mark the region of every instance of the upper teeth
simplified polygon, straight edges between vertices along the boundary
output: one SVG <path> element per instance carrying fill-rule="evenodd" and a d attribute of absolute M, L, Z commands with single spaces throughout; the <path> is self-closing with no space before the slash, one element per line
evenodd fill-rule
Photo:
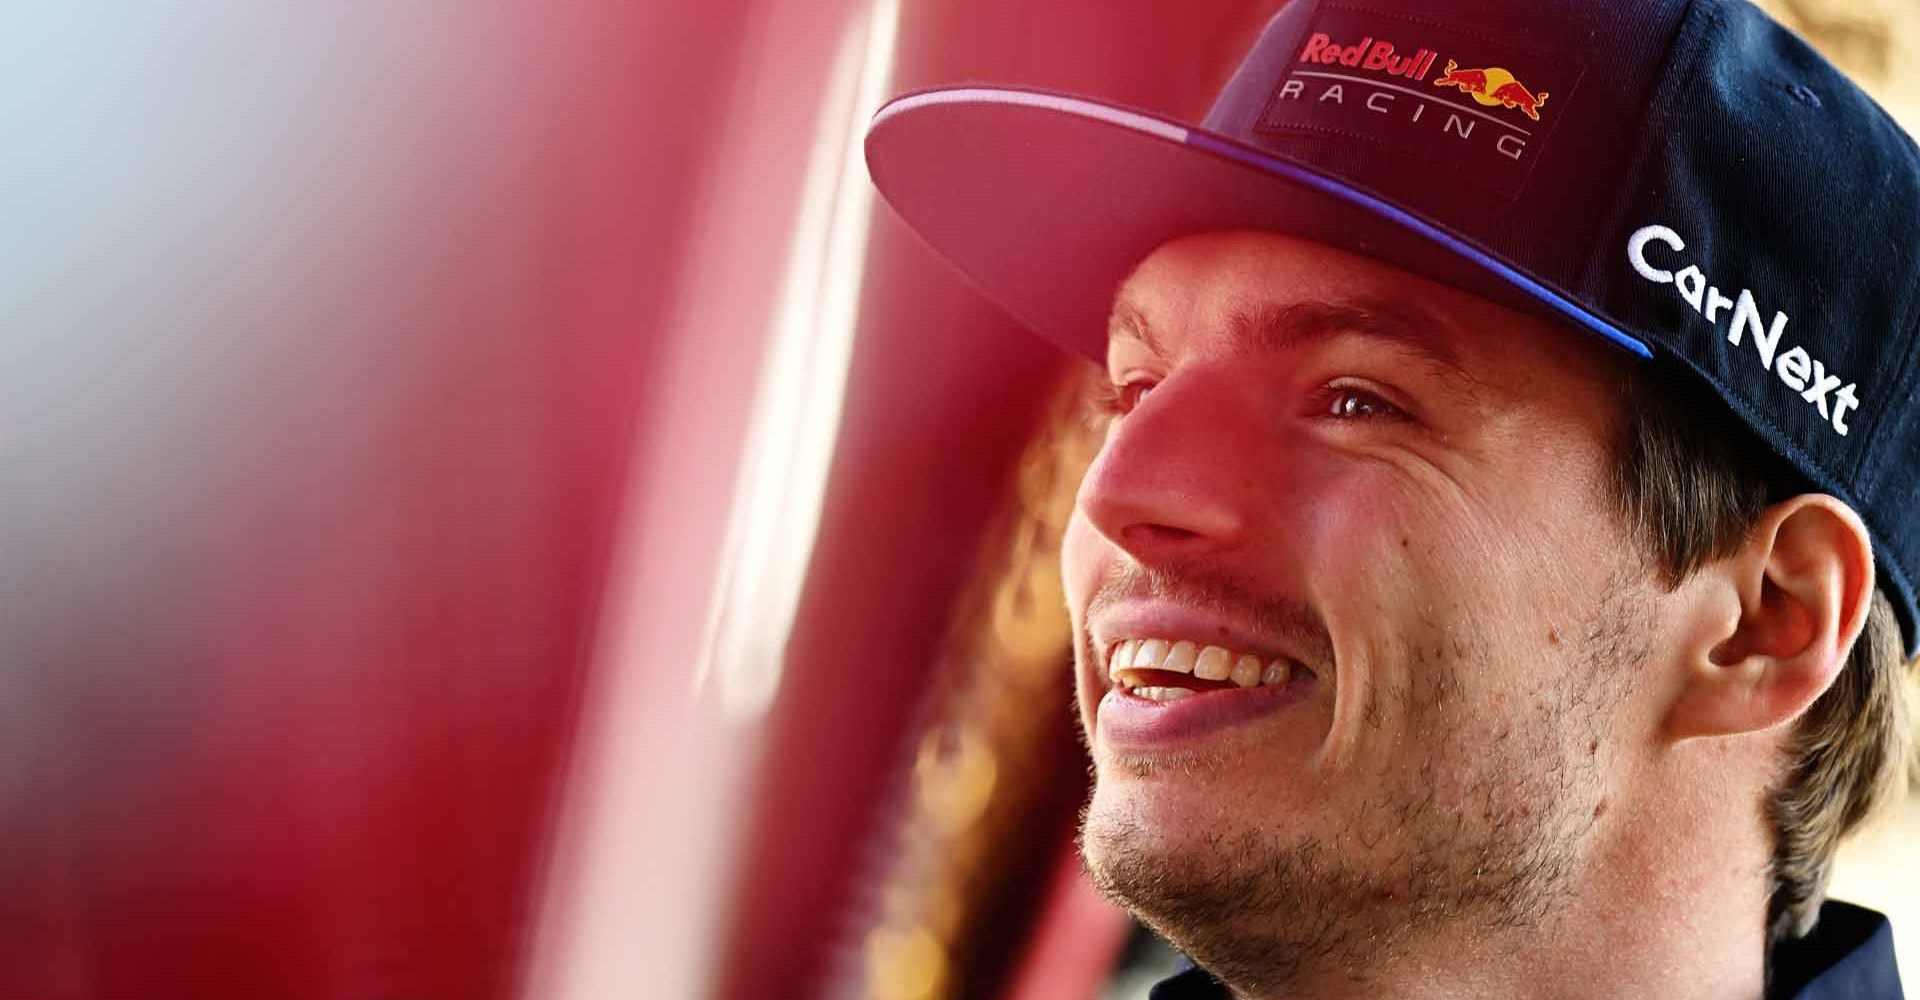
<path fill-rule="evenodd" d="M 1239 653 L 1217 646 L 1200 646 L 1192 641 L 1145 638 L 1121 641 L 1112 648 L 1108 663 L 1109 678 L 1130 689 L 1139 689 L 1145 678 L 1136 671 L 1152 669 L 1191 674 L 1206 680 L 1230 680 L 1239 687 L 1277 686 L 1289 683 L 1294 667 L 1292 661 L 1281 657 L 1266 661 L 1253 654 Z"/>

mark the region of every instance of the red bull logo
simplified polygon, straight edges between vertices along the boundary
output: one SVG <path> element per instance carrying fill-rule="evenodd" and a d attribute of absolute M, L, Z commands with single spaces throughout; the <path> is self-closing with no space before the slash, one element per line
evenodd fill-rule
<path fill-rule="evenodd" d="M 1337 65 L 1379 72 L 1415 80 L 1425 79 L 1436 58 L 1436 52 L 1423 48 L 1410 55 L 1399 54 L 1393 42 L 1367 37 L 1353 45 L 1339 45 L 1327 33 L 1314 33 L 1299 56 L 1299 61 L 1327 65 Z"/>
<path fill-rule="evenodd" d="M 1436 87 L 1455 86 L 1483 106 L 1503 106 L 1509 109 L 1517 109 L 1536 122 L 1540 120 L 1540 108 L 1549 96 L 1547 92 L 1533 94 L 1504 68 L 1460 69 L 1454 60 L 1449 59 L 1441 76 L 1433 81 Z"/>

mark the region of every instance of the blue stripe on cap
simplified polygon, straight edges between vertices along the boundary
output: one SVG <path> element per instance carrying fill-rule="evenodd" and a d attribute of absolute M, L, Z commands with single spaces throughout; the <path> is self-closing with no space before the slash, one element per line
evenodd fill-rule
<path fill-rule="evenodd" d="M 1555 311 L 1643 359 L 1653 359 L 1652 351 L 1644 342 L 1605 321 L 1559 293 L 1474 246 L 1390 203 L 1290 163 L 1203 133 L 1189 131 L 1185 141 L 1186 145 L 1280 176 L 1370 212 L 1407 229 L 1479 265 Z"/>

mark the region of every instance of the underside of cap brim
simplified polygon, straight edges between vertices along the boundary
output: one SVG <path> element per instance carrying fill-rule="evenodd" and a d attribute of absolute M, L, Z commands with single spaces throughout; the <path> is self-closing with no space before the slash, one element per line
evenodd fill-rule
<path fill-rule="evenodd" d="M 1376 195 L 1275 155 L 1139 111 L 1040 90 L 968 87 L 908 94 L 880 109 L 866 138 L 871 179 L 899 215 L 986 296 L 1043 336 L 1098 363 L 1104 359 L 1111 297 L 1128 272 L 1159 245 L 1182 236 L 1228 229 L 1282 232 L 1369 256 L 1529 314 L 1570 323 L 1638 356 L 1652 357 L 1647 343 L 1470 242 Z"/>

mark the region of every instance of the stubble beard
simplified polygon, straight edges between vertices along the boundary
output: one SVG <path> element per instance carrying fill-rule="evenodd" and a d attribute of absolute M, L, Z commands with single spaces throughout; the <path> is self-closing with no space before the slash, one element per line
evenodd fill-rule
<path fill-rule="evenodd" d="M 1539 716 L 1465 721 L 1458 709 L 1459 676 L 1489 647 L 1449 628 L 1454 640 L 1413 654 L 1417 690 L 1379 696 L 1399 699 L 1406 718 L 1424 723 L 1413 743 L 1434 751 L 1330 830 L 1305 835 L 1284 824 L 1216 829 L 1170 842 L 1125 809 L 1082 810 L 1080 842 L 1092 884 L 1243 997 L 1301 992 L 1315 984 L 1362 989 L 1388 964 L 1443 927 L 1450 936 L 1467 930 L 1483 940 L 1536 926 L 1570 901 L 1602 796 L 1595 754 L 1624 690 L 1626 673 L 1646 657 L 1650 626 L 1645 605 L 1629 605 L 1624 587 L 1614 586 L 1538 700 Z M 1192 774 L 1245 764 L 1196 756 L 1178 765 Z"/>

